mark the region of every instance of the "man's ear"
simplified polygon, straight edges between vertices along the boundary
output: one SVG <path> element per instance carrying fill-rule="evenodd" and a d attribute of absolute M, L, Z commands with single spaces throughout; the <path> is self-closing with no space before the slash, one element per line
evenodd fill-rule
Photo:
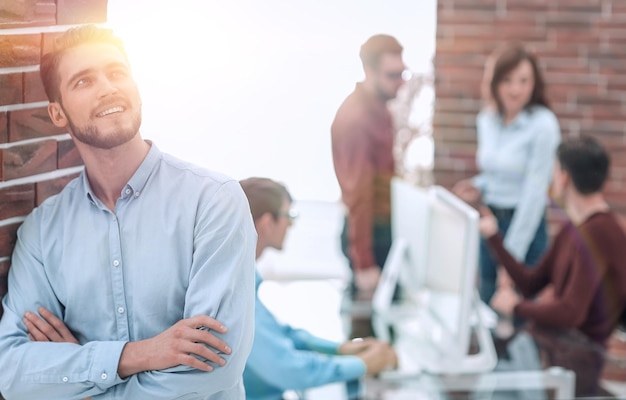
<path fill-rule="evenodd" d="M 266 212 L 259 218 L 258 219 L 256 223 L 257 227 L 265 228 L 267 227 L 271 227 L 271 223 L 273 222 L 274 218 L 274 217 L 271 212 Z"/>
<path fill-rule="evenodd" d="M 53 124 L 58 127 L 66 127 L 68 122 L 62 108 L 58 102 L 52 102 L 48 104 L 47 110 L 48 108 L 48 113 Z"/>
<path fill-rule="evenodd" d="M 564 179 L 563 185 L 564 183 L 564 188 L 571 188 L 572 190 L 576 190 L 575 189 L 571 175 L 569 172 L 565 171 L 564 174 L 563 181 Z"/>

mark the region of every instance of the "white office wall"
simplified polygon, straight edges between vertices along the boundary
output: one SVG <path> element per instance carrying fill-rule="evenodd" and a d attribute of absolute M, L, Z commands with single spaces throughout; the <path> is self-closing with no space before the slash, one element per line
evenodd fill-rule
<path fill-rule="evenodd" d="M 156 142 L 160 149 L 239 179 L 251 176 L 266 176 L 284 182 L 297 199 L 334 201 L 340 197 L 333 169 L 330 146 L 330 125 L 337 107 L 363 75 L 358 55 L 359 46 L 370 36 L 377 33 L 387 33 L 396 36 L 405 48 L 405 62 L 414 71 L 429 72 L 434 51 L 436 15 L 436 0 L 323 0 L 309 1 L 265 0 L 176 0 L 109 0 L 108 22 L 125 40 L 142 94 L 144 111 L 141 135 Z"/>

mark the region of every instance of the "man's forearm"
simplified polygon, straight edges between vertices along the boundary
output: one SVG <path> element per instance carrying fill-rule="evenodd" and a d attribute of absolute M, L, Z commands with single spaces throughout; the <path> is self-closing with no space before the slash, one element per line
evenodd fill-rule
<path fill-rule="evenodd" d="M 137 373 L 147 371 L 147 367 L 149 360 L 143 355 L 139 348 L 141 347 L 141 342 L 128 342 L 124 347 L 120 356 L 117 372 L 120 378 L 124 379 L 129 376 L 133 375 Z"/>

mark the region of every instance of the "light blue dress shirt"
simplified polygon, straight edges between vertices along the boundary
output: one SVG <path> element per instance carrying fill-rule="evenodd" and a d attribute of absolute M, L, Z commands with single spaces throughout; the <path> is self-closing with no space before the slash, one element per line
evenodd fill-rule
<path fill-rule="evenodd" d="M 307 331 L 293 328 L 277 321 L 273 314 L 259 300 L 257 295 L 255 315 L 255 334 L 253 346 L 244 371 L 244 383 L 248 400 L 279 400 L 285 390 L 303 390 L 335 382 L 349 381 L 364 376 L 366 372 L 366 364 L 357 356 L 337 355 L 337 351 L 340 344 L 316 337 Z M 257 271 L 257 292 L 262 280 Z"/>
<path fill-rule="evenodd" d="M 483 203 L 500 208 L 516 209 L 504 242 L 506 249 L 519 261 L 523 261 L 544 213 L 548 198 L 548 190 L 552 175 L 557 148 L 561 137 L 559 123 L 553 112 L 542 106 L 535 106 L 531 109 L 522 111 L 511 123 L 504 125 L 501 115 L 492 109 L 483 109 L 477 117 L 478 146 L 477 155 L 477 163 L 480 174 L 473 178 L 474 185 L 482 191 Z"/>
<path fill-rule="evenodd" d="M 178 160 L 160 152 L 153 143 L 147 156 L 123 190 L 112 213 L 94 194 L 84 172 L 64 188 L 61 193 L 48 199 L 31 213 L 20 227 L 9 273 L 8 293 L 3 300 L 4 313 L 0 324 L 0 390 L 7 399 L 80 399 L 90 396 L 95 399 L 244 399 L 242 372 L 253 341 L 254 301 L 254 275 L 256 235 L 246 198 L 237 181 Z M 222 322 L 229 331 L 220 337 L 232 348 L 232 355 L 222 355 L 228 363 L 209 373 L 185 366 L 139 373 L 122 380 L 116 373 L 123 346 L 128 342 L 150 338 L 164 331 L 181 319 L 206 314 Z M 30 342 L 22 318 L 26 311 L 36 311 L 39 306 L 46 307 L 66 323 L 80 343 Z"/>

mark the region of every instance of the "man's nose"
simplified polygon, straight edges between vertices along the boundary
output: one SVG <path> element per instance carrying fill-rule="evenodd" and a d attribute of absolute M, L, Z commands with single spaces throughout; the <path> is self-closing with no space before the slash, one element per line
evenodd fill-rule
<path fill-rule="evenodd" d="M 115 94 L 118 90 L 117 86 L 106 77 L 102 77 L 99 81 L 99 89 L 98 93 L 99 97 L 105 97 L 109 95 Z"/>

